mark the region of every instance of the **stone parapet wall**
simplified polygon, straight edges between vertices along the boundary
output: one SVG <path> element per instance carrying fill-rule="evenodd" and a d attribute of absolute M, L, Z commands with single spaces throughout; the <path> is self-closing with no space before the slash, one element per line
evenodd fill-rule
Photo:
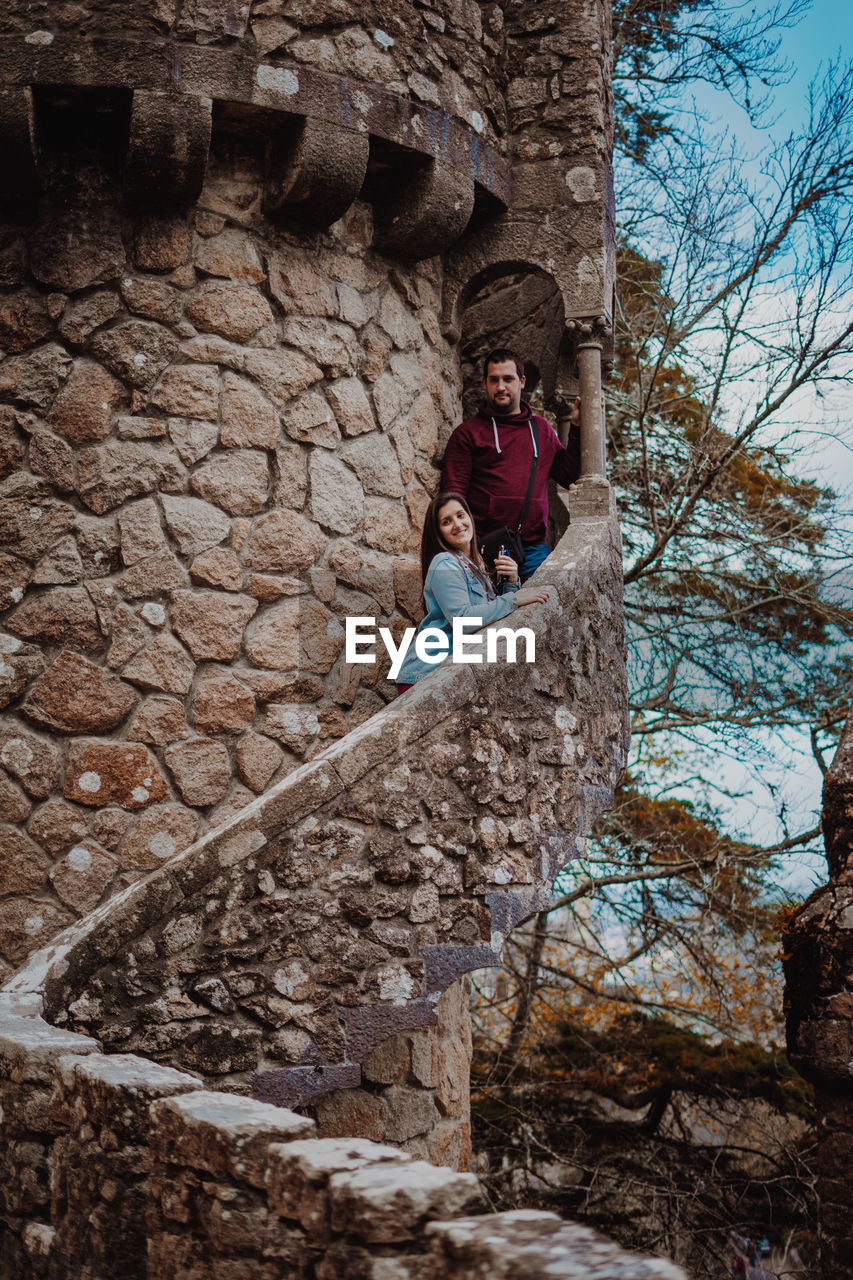
<path fill-rule="evenodd" d="M 317 1139 L 311 1121 L 278 1107 L 204 1089 L 198 1079 L 130 1055 L 102 1055 L 92 1040 L 62 1032 L 36 1018 L 0 1016 L 0 1098 L 5 1120 L 0 1135 L 0 1279 L 7 1280 L 213 1280 L 465 1280 L 502 1274 L 509 1280 L 580 1280 L 684 1280 L 684 1272 L 672 1263 L 631 1254 L 593 1232 L 546 1213 L 486 1214 L 477 1179 L 418 1161 L 394 1148 L 357 1139 Z"/>

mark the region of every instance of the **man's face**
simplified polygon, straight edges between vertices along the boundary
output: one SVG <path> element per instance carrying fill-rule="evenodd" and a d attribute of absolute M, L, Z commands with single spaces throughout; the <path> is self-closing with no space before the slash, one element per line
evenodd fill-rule
<path fill-rule="evenodd" d="M 522 391 L 525 385 L 525 378 L 518 375 L 514 361 L 508 361 L 489 364 L 484 380 L 484 384 L 487 406 L 491 412 L 505 415 L 518 413 L 520 409 Z"/>

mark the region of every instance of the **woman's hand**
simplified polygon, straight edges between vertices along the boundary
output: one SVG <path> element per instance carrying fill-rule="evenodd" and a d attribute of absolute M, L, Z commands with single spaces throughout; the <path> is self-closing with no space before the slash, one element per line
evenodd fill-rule
<path fill-rule="evenodd" d="M 515 593 L 515 599 L 518 606 L 521 606 L 534 603 L 543 603 L 548 601 L 551 597 L 551 587 L 523 587 Z"/>
<path fill-rule="evenodd" d="M 518 581 L 518 566 L 514 559 L 508 555 L 504 550 L 495 559 L 495 564 L 496 576 L 505 580 L 510 583 L 514 583 Z"/>

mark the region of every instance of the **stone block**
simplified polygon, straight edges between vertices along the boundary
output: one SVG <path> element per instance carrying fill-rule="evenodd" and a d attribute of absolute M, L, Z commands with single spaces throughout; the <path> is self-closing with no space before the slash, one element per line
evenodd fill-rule
<path fill-rule="evenodd" d="M 150 397 L 150 403 L 178 416 L 194 419 L 215 420 L 219 412 L 219 372 L 215 365 L 187 364 L 172 367 L 166 370 Z"/>
<path fill-rule="evenodd" d="M 264 1186 L 268 1168 L 270 1145 L 310 1139 L 314 1130 L 314 1121 L 284 1109 L 236 1095 L 205 1090 L 157 1103 L 152 1109 L 151 1145 L 154 1157 L 169 1165 L 182 1165 L 215 1176 L 225 1175 L 259 1188 Z"/>
<path fill-rule="evenodd" d="M 86 506 L 99 514 L 112 510 L 132 498 L 156 491 L 176 491 L 183 487 L 186 474 L 176 451 L 168 445 L 159 442 L 111 440 L 103 444 L 84 449 L 79 456 L 78 465 L 80 498 Z"/>
<path fill-rule="evenodd" d="M 159 692 L 186 694 L 190 689 L 195 672 L 195 664 L 180 644 L 172 637 L 164 634 L 158 637 L 133 657 L 123 669 L 123 677 L 143 688 Z"/>
<path fill-rule="evenodd" d="M 193 707 L 193 714 L 196 728 L 205 733 L 227 732 L 245 729 L 251 725 L 255 712 L 255 700 L 250 691 L 227 672 L 206 674 L 197 686 Z"/>
<path fill-rule="evenodd" d="M 43 593 L 21 605 L 9 618 L 6 625 L 9 631 L 38 643 L 87 650 L 99 649 L 103 643 L 95 607 L 87 591 L 82 587 L 57 587 Z"/>
<path fill-rule="evenodd" d="M 142 814 L 135 829 L 125 840 L 121 847 L 121 865 L 123 870 L 150 870 L 192 845 L 198 830 L 198 815 L 178 804 L 159 804 L 151 807 Z"/>
<path fill-rule="evenodd" d="M 121 554 L 124 565 L 131 565 L 142 559 L 166 549 L 166 540 L 160 524 L 159 512 L 154 498 L 147 498 L 125 506 L 119 513 L 117 518 L 121 536 Z"/>
<path fill-rule="evenodd" d="M 334 615 L 319 602 L 311 599 L 294 599 L 269 609 L 254 626 L 245 644 L 246 657 L 256 666 L 277 669 L 299 670 L 324 674 L 330 670 L 344 646 L 344 632 Z"/>
<path fill-rule="evenodd" d="M 0 762 L 10 774 L 17 779 L 28 794 L 39 799 L 44 799 L 56 789 L 59 780 L 60 756 L 53 746 L 29 733 L 17 729 L 13 724 L 0 732 Z"/>
<path fill-rule="evenodd" d="M 142 390 L 149 390 L 177 352 L 177 341 L 165 326 L 144 320 L 129 320 L 96 334 L 92 342 L 92 353 L 119 378 Z"/>
<path fill-rule="evenodd" d="M 518 1210 L 426 1225 L 429 1255 L 435 1269 L 450 1280 L 488 1280 L 498 1266 L 506 1280 L 549 1280 L 556 1276 L 630 1280 L 687 1280 L 685 1271 L 672 1262 L 631 1253 L 589 1228 L 576 1223 L 564 1223 L 557 1215 L 533 1210 Z"/>
<path fill-rule="evenodd" d="M 364 494 L 358 478 L 334 456 L 324 451 L 317 450 L 312 453 L 309 463 L 309 471 L 311 491 L 311 512 L 317 523 L 334 533 L 353 534 L 360 528 L 364 506 Z"/>
<path fill-rule="evenodd" d="M 193 556 L 224 541 L 231 533 L 231 520 L 217 507 L 201 499 L 182 496 L 163 495 L 161 499 L 166 525 L 182 556 Z"/>
<path fill-rule="evenodd" d="M 268 499 L 270 478 L 267 459 L 264 453 L 252 450 L 236 450 L 228 456 L 215 459 L 205 464 L 194 473 L 191 480 L 191 488 L 202 497 L 234 515 L 250 515 L 262 510 Z"/>
<path fill-rule="evenodd" d="M 387 1167 L 394 1173 L 407 1163 L 408 1157 L 394 1148 L 371 1142 L 361 1138 L 322 1139 L 309 1141 L 293 1141 L 284 1146 L 273 1146 L 269 1152 L 269 1168 L 268 1191 L 270 1207 L 279 1216 L 296 1220 L 312 1235 L 319 1235 L 328 1225 L 328 1189 L 331 1176 L 341 1174 L 344 1181 L 354 1172 L 367 1167 Z"/>
<path fill-rule="evenodd" d="M 102 806 L 114 804 L 127 809 L 136 810 L 162 799 L 166 794 L 166 786 L 155 759 L 143 744 L 127 742 L 103 743 L 90 743 L 75 741 L 70 746 L 68 767 L 65 775 L 64 792 L 66 798 L 88 806 Z"/>
<path fill-rule="evenodd" d="M 311 567 L 326 547 L 326 538 L 318 525 L 297 512 L 284 509 L 272 511 L 263 515 L 255 522 L 244 553 L 245 563 L 251 568 L 266 571 L 295 573 Z"/>
<path fill-rule="evenodd" d="M 118 870 L 118 861 L 94 842 L 86 840 L 75 845 L 64 858 L 55 864 L 50 873 L 50 880 L 61 902 L 79 914 L 85 914 L 95 908 Z"/>
<path fill-rule="evenodd" d="M 272 322 L 273 316 L 266 299 L 257 290 L 242 284 L 229 282 L 219 284 L 207 283 L 187 307 L 187 315 L 199 330 L 215 333 L 239 343 L 245 343 L 255 335 L 260 328 Z"/>
<path fill-rule="evenodd" d="M 225 590 L 236 592 L 242 590 L 243 578 L 242 567 L 234 551 L 229 548 L 214 547 L 197 556 L 190 566 L 190 575 L 192 580 L 212 587 L 219 587 Z M 256 593 L 250 591 L 251 596 Z"/>
<path fill-rule="evenodd" d="M 218 428 L 215 423 L 190 419 L 170 417 L 166 424 L 169 437 L 185 465 L 190 466 L 199 461 L 213 449 L 218 440 Z"/>
<path fill-rule="evenodd" d="M 59 1090 L 54 1110 L 56 1115 L 72 1126 L 83 1123 L 95 1126 L 105 1125 L 121 1141 L 146 1145 L 150 1128 L 149 1107 L 157 1100 L 202 1089 L 202 1082 L 194 1075 L 157 1064 L 131 1054 L 95 1055 L 67 1057 L 59 1061 Z"/>
<path fill-rule="evenodd" d="M 223 376 L 222 387 L 222 410 L 221 443 L 227 447 L 249 448 L 254 447 L 267 449 L 276 447 L 280 433 L 279 414 L 253 383 L 228 370 Z"/>
<path fill-rule="evenodd" d="M 269 738 L 250 730 L 241 740 L 236 750 L 235 758 L 238 774 L 242 781 L 254 791 L 258 793 L 263 792 L 272 777 L 281 764 L 284 754 L 279 746 Z"/>
<path fill-rule="evenodd" d="M 258 602 L 250 596 L 237 593 L 226 593 L 210 591 L 177 591 L 173 594 L 170 613 L 174 632 L 185 642 L 196 661 L 211 660 L 233 661 L 239 651 L 246 625 L 257 610 Z"/>
<path fill-rule="evenodd" d="M 485 1206 L 478 1179 L 471 1174 L 457 1173 L 417 1160 L 401 1166 L 379 1163 L 348 1173 L 333 1173 L 329 1180 L 330 1223 L 333 1230 L 360 1237 L 371 1243 L 387 1243 L 411 1239 L 430 1220 L 455 1217 Z"/>
<path fill-rule="evenodd" d="M 228 750 L 224 743 L 208 738 L 199 738 L 172 745 L 165 750 L 164 758 L 184 801 L 189 805 L 204 806 L 214 804 L 224 796 L 231 782 L 231 771 Z"/>
<path fill-rule="evenodd" d="M 227 229 L 210 238 L 196 240 L 194 248 L 194 260 L 196 267 L 204 273 L 234 281 L 244 281 L 258 284 L 266 278 L 258 253 L 251 239 L 245 232 L 235 229 Z"/>
<path fill-rule="evenodd" d="M 137 697 L 133 690 L 116 677 L 78 654 L 63 651 L 44 675 L 37 680 L 22 706 L 23 715 L 44 729 L 62 734 L 92 734 L 103 733 L 115 728 L 124 721 L 136 705 Z"/>
<path fill-rule="evenodd" d="M 77 444 L 97 442 L 105 438 L 110 432 L 112 415 L 124 395 L 124 388 L 121 383 L 98 364 L 89 360 L 81 360 L 74 367 L 69 378 L 60 392 L 48 417 L 48 424 L 57 432 Z"/>

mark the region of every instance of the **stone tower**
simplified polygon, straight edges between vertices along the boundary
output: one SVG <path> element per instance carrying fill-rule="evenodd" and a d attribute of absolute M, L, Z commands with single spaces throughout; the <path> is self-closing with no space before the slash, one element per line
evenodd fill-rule
<path fill-rule="evenodd" d="M 437 998 L 464 972 L 494 961 L 505 933 L 534 909 L 607 800 L 625 752 L 618 541 L 606 483 L 599 391 L 611 344 L 613 242 L 608 0 L 246 0 L 8 1 L 0 18 L 0 592 L 3 609 L 0 752 L 0 963 L 18 1005 L 126 1048 L 242 1086 L 254 1069 L 259 1093 L 296 1103 L 363 1080 L 358 1067 L 389 1037 L 435 1024 Z M 448 670 L 402 713 L 381 667 L 344 663 L 344 617 L 372 615 L 397 632 L 420 616 L 417 544 L 445 442 L 460 413 L 462 355 L 516 328 L 561 431 L 578 387 L 584 395 L 583 476 L 572 499 L 572 539 L 549 567 L 562 604 L 542 621 L 545 650 L 534 681 L 505 670 L 496 683 Z M 432 1031 L 373 1062 L 373 1093 L 422 1084 L 427 1131 L 446 1125 L 432 1158 L 463 1161 L 465 1105 L 428 1065 Z M 443 1077 L 464 1078 L 464 1035 L 451 1020 Z M 395 1109 L 380 1097 L 351 1122 L 375 1135 Z M 316 946 L 282 939 L 295 920 Z M 452 991 L 438 1012 L 464 1014 Z"/>

